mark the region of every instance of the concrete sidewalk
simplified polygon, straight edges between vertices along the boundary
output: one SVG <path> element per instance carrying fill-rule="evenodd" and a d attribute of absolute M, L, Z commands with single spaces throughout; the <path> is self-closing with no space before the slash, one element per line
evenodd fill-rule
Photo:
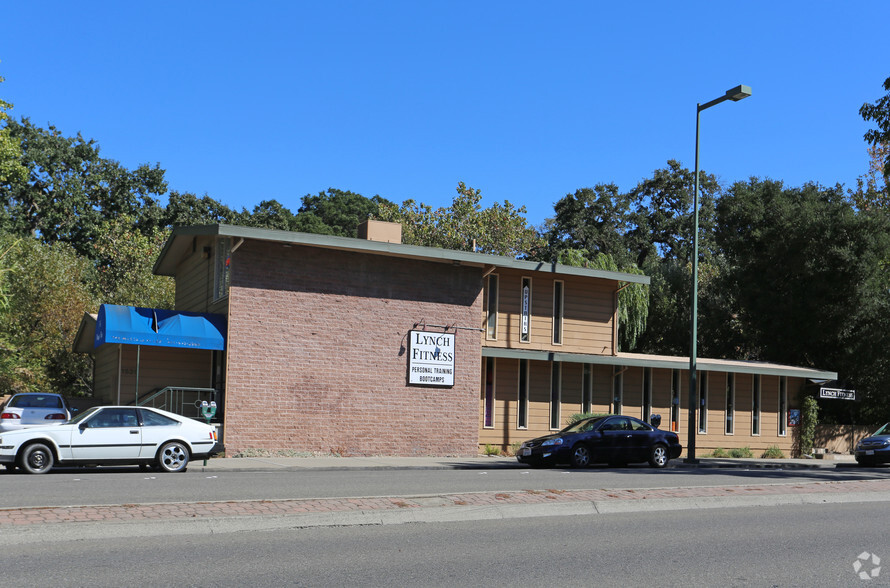
<path fill-rule="evenodd" d="M 218 472 L 225 471 L 324 470 L 405 469 L 509 469 L 530 468 L 511 457 L 484 456 L 456 458 L 428 457 L 355 457 L 321 456 L 317 457 L 252 457 L 210 458 L 205 466 L 203 461 L 195 461 L 188 465 L 190 471 Z M 836 455 L 829 459 L 768 459 L 746 458 L 729 459 L 717 458 L 700 458 L 698 464 L 686 464 L 681 457 L 669 463 L 668 468 L 732 468 L 755 469 L 810 469 L 848 467 L 858 467 L 851 455 Z"/>

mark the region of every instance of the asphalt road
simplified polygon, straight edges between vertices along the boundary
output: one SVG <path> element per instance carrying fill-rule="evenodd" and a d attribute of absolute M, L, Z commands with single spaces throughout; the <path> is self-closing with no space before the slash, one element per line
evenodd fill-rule
<path fill-rule="evenodd" d="M 890 586 L 890 565 L 868 581 L 860 580 L 853 563 L 860 561 L 859 572 L 874 572 L 872 554 L 890 563 L 890 543 L 885 514 L 890 502 L 839 504 L 679 511 L 382 526 L 302 528 L 199 535 L 173 535 L 148 539 L 133 537 L 111 539 L 91 536 L 35 546 L 5 542 L 0 557 L 5 585 L 102 586 L 143 585 L 152 586 L 543 586 L 551 585 L 674 586 Z M 867 562 L 857 559 L 868 552 Z"/>
<path fill-rule="evenodd" d="M 40 476 L 31 476 L 19 473 L 0 473 L 0 508 L 47 506 L 128 504 L 175 502 L 418 495 L 448 493 L 562 489 L 642 488 L 683 487 L 759 484 L 790 484 L 802 482 L 890 479 L 890 468 L 791 469 L 676 469 L 656 470 L 646 467 L 620 468 L 593 468 L 582 470 L 559 469 L 435 470 L 414 469 L 400 470 L 225 472 L 207 473 L 193 471 L 177 474 L 138 471 L 133 468 L 56 471 Z"/>

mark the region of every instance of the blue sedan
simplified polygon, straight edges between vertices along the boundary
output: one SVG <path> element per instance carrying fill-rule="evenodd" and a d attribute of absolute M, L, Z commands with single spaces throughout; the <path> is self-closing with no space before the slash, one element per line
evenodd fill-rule
<path fill-rule="evenodd" d="M 619 415 L 609 415 L 581 420 L 556 433 L 524 442 L 517 453 L 517 459 L 520 463 L 532 465 L 568 464 L 574 467 L 586 467 L 593 463 L 608 463 L 614 465 L 648 462 L 654 468 L 665 468 L 670 460 L 679 457 L 682 447 L 677 434 L 658 429 L 636 418 Z"/>
<path fill-rule="evenodd" d="M 859 441 L 856 446 L 855 453 L 855 459 L 861 465 L 867 466 L 890 462 L 890 423 L 886 423 L 872 435 Z"/>

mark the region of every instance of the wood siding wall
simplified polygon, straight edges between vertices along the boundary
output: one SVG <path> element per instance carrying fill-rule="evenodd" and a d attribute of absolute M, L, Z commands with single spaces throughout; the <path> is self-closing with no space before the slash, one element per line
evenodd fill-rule
<path fill-rule="evenodd" d="M 777 445 L 788 458 L 794 451 L 795 427 L 786 426 L 786 435 L 779 435 L 779 376 L 761 376 L 761 427 L 759 436 L 751 434 L 754 376 L 747 374 L 735 374 L 735 427 L 732 435 L 725 434 L 726 398 L 726 372 L 699 372 L 700 376 L 706 375 L 708 383 L 707 414 L 707 432 L 696 434 L 696 456 L 705 457 L 718 448 L 726 450 L 748 447 L 757 458 L 769 447 Z M 479 432 L 480 451 L 488 444 L 507 450 L 512 444 L 550 433 L 550 362 L 530 361 L 528 427 L 521 429 L 517 426 L 519 359 L 494 359 L 495 371 L 494 427 L 484 427 L 485 391 L 481 386 Z M 562 363 L 560 422 L 563 427 L 572 414 L 580 412 L 582 397 L 583 363 Z M 662 415 L 661 429 L 670 430 L 672 369 L 651 369 L 651 414 Z M 642 418 L 644 367 L 623 370 L 622 414 Z M 610 413 L 612 408 L 613 366 L 592 365 L 593 382 L 592 413 Z M 685 452 L 688 436 L 688 371 L 680 370 L 680 414 L 678 435 Z M 798 408 L 798 397 L 805 380 L 788 377 L 787 382 L 788 409 Z"/>
<path fill-rule="evenodd" d="M 613 324 L 615 319 L 614 296 L 617 283 L 609 280 L 571 276 L 556 276 L 548 272 L 523 272 L 501 268 L 495 273 L 498 277 L 498 289 L 497 336 L 495 340 L 488 339 L 483 331 L 483 346 L 490 347 L 571 352 L 591 354 L 612 355 L 614 350 L 613 337 Z M 520 342 L 522 295 L 522 277 L 531 278 L 530 339 L 528 343 Z M 554 281 L 563 281 L 563 319 L 562 344 L 553 344 Z M 482 321 L 483 330 L 486 324 L 488 296 L 486 290 Z"/>

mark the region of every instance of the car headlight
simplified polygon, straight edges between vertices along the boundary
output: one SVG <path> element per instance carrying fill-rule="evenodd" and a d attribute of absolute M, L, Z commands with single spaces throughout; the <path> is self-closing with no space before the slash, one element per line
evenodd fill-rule
<path fill-rule="evenodd" d="M 542 446 L 562 445 L 563 443 L 563 439 L 561 438 L 555 438 L 553 439 L 548 439 L 544 441 L 543 440 Z"/>

